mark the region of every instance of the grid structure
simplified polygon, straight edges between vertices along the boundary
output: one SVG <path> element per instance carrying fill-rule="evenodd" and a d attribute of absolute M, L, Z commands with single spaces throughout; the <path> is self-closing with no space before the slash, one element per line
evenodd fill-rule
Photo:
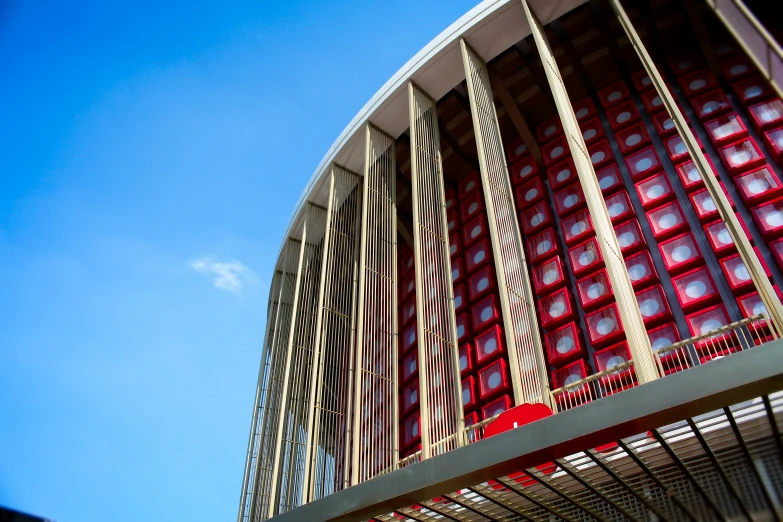
<path fill-rule="evenodd" d="M 309 431 L 312 435 L 306 459 L 309 468 L 304 473 L 303 501 L 308 502 L 340 490 L 349 485 L 350 454 L 349 449 L 351 409 L 353 395 L 353 356 L 358 265 L 359 229 L 361 213 L 362 184 L 359 176 L 333 164 L 330 175 L 330 193 L 327 224 L 324 245 L 324 268 L 321 292 L 319 296 L 319 326 L 316 339 L 316 368 L 312 375 L 310 411 L 312 415 Z"/>
<path fill-rule="evenodd" d="M 425 368 L 419 380 L 421 409 L 422 457 L 426 458 L 451 450 L 460 445 L 464 422 L 461 397 L 459 361 L 451 273 L 442 167 L 440 155 L 440 143 L 436 103 L 411 82 L 408 87 L 410 108 L 411 174 L 412 184 L 417 313 L 418 362 L 420 368 Z"/>
<path fill-rule="evenodd" d="M 467 44 L 465 40 L 461 40 L 461 47 L 479 159 L 481 178 L 485 196 L 485 203 L 490 224 L 489 228 L 495 257 L 505 329 L 505 333 L 510 352 L 509 361 L 511 369 L 515 403 L 549 403 L 548 385 L 542 347 L 525 256 L 521 244 L 521 239 L 501 136 L 486 64 Z"/>
<path fill-rule="evenodd" d="M 389 136 L 369 124 L 366 129 L 365 168 L 364 175 L 358 299 L 353 434 L 352 484 L 365 481 L 381 473 L 396 469 L 399 457 L 398 440 L 397 358 L 396 201 L 395 191 L 396 175 L 395 141 Z"/>

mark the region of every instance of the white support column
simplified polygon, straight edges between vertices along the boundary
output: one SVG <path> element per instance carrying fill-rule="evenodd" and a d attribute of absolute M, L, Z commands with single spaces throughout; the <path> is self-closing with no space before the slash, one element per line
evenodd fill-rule
<path fill-rule="evenodd" d="M 466 41 L 460 40 L 480 169 L 500 297 L 505 336 L 507 343 L 515 404 L 530 403 L 542 403 L 550 405 L 550 398 L 547 371 L 538 325 L 533 295 L 519 229 L 506 160 L 486 64 L 468 45 Z"/>
<path fill-rule="evenodd" d="M 671 118 L 708 190 L 727 229 L 738 250 L 740 256 L 750 275 L 754 285 L 762 300 L 778 335 L 783 334 L 783 306 L 766 275 L 762 265 L 751 245 L 716 177 L 686 120 L 669 90 L 622 6 L 618 0 L 609 0 L 631 43 L 634 47 L 659 96 Z"/>
<path fill-rule="evenodd" d="M 586 201 L 613 290 L 633 361 L 636 375 L 640 384 L 657 379 L 658 373 L 652 350 L 622 254 L 581 132 L 558 67 L 541 24 L 526 0 L 521 1 L 545 71 Z"/>
<path fill-rule="evenodd" d="M 415 270 L 416 316 L 419 371 L 419 399 L 421 415 L 420 429 L 422 441 L 422 460 L 461 446 L 464 427 L 459 362 L 448 237 L 448 233 L 436 102 L 411 82 L 408 87 L 409 99 L 412 201 Z"/>

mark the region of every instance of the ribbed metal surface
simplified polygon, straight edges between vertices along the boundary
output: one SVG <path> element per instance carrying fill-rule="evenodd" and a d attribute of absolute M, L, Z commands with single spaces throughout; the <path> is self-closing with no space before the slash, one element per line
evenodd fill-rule
<path fill-rule="evenodd" d="M 367 480 L 380 473 L 395 469 L 399 458 L 398 441 L 397 374 L 397 310 L 396 219 L 395 190 L 396 170 L 394 140 L 369 124 L 366 131 L 366 157 L 363 193 L 362 236 L 360 254 L 355 394 L 353 432 L 352 484 Z"/>
<path fill-rule="evenodd" d="M 549 403 L 548 382 L 530 282 L 519 229 L 504 150 L 496 113 L 486 64 L 467 45 L 463 39 L 462 48 L 471 111 L 476 138 L 482 182 L 496 267 L 506 339 L 509 347 L 509 359 L 516 403 Z"/>
<path fill-rule="evenodd" d="M 324 249 L 324 269 L 321 294 L 319 298 L 319 331 L 316 338 L 316 368 L 313 374 L 313 391 L 309 410 L 312 416 L 310 423 L 312 436 L 309 442 L 305 480 L 304 501 L 314 500 L 344 488 L 349 484 L 350 446 L 350 421 L 353 393 L 353 365 L 355 316 L 358 269 L 359 227 L 361 215 L 362 182 L 359 176 L 333 165 L 330 180 L 330 198 Z"/>
<path fill-rule="evenodd" d="M 420 374 L 419 383 L 423 459 L 453 449 L 459 445 L 464 424 L 462 405 L 455 316 L 451 280 L 451 266 L 448 248 L 448 234 L 436 103 L 431 98 L 413 85 L 409 83 L 411 160 L 417 312 L 417 332 Z"/>
<path fill-rule="evenodd" d="M 602 446 L 601 451 L 590 449 L 553 462 L 525 470 L 524 475 L 507 476 L 400 509 L 393 515 L 378 516 L 374 520 L 451 520 L 466 521 L 557 520 L 580 521 L 605 520 L 779 520 L 783 495 L 783 454 L 780 435 L 780 424 L 783 419 L 783 392 L 773 394 L 655 429 Z"/>

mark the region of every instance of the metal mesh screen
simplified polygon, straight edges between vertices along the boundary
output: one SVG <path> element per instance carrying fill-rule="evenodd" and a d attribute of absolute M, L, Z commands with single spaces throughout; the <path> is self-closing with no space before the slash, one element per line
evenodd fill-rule
<path fill-rule="evenodd" d="M 461 398 L 461 389 L 453 295 L 443 180 L 438 127 L 437 109 L 434 100 L 413 85 L 409 83 L 411 160 L 412 185 L 417 312 L 417 332 L 420 373 L 420 388 L 422 451 L 424 458 L 451 450 L 459 445 L 464 423 Z"/>
<path fill-rule="evenodd" d="M 364 178 L 359 282 L 355 396 L 354 441 L 352 465 L 352 483 L 362 482 L 382 473 L 396 468 L 398 459 L 397 352 L 397 314 L 396 219 L 395 192 L 396 172 L 394 140 L 369 124 L 366 133 L 366 150 Z"/>
<path fill-rule="evenodd" d="M 516 403 L 549 403 L 548 382 L 526 262 L 521 244 L 521 239 L 502 141 L 486 65 L 462 40 L 462 51 L 485 198 L 499 286 L 501 290 L 501 301 Z"/>

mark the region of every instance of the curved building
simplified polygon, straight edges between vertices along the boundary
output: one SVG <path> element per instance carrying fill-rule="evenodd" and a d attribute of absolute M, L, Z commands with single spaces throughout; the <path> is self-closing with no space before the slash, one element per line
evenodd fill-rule
<path fill-rule="evenodd" d="M 783 279 L 783 101 L 783 51 L 742 0 L 648 0 L 622 3 L 618 0 L 486 0 L 455 22 L 390 79 L 343 131 L 311 177 L 292 215 L 272 279 L 265 336 L 239 508 L 238 521 L 278 520 L 779 520 L 783 514 L 783 446 L 779 430 L 783 411 L 783 312 L 778 285 Z"/>

